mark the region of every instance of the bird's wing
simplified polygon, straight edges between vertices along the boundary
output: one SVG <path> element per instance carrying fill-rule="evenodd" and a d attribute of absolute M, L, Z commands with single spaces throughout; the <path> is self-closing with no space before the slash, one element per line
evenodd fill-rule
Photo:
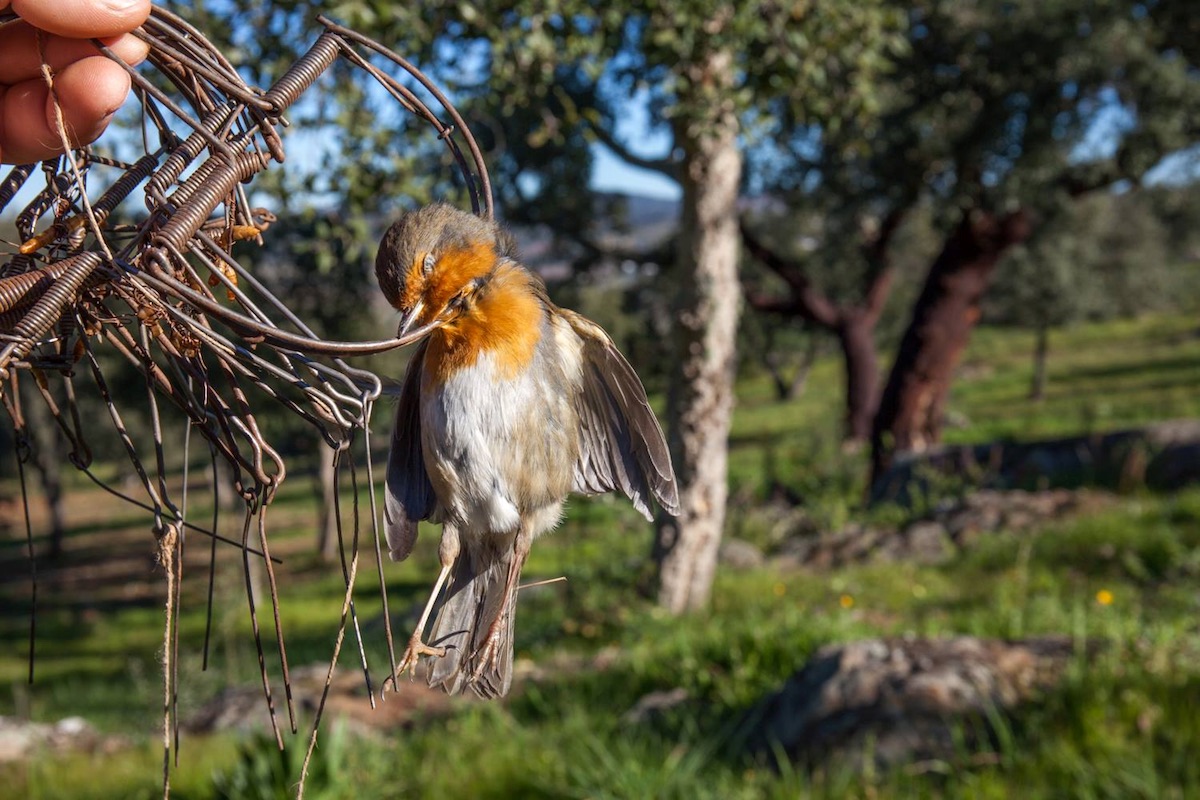
<path fill-rule="evenodd" d="M 647 400 L 644 388 L 631 366 L 615 347 L 605 332 L 592 322 L 573 312 L 562 310 L 562 314 L 582 341 L 582 389 L 577 403 L 581 427 L 580 454 L 575 466 L 573 491 L 590 496 L 618 489 L 629 497 L 639 512 L 651 520 L 650 496 L 654 497 L 666 512 L 677 516 L 679 509 L 675 478 L 667 446 L 660 426 Z"/>
<path fill-rule="evenodd" d="M 434 511 L 436 498 L 424 465 L 421 439 L 419 405 L 421 366 L 424 360 L 426 345 L 424 341 L 418 345 L 411 358 L 399 396 L 388 459 L 384 510 L 386 539 L 392 560 L 404 560 L 410 553 L 417 537 L 418 521 L 428 519 Z"/>

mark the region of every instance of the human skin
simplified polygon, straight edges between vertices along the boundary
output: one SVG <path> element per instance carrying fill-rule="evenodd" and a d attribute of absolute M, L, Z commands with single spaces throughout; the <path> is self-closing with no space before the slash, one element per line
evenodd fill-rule
<path fill-rule="evenodd" d="M 41 66 L 49 65 L 67 136 L 73 146 L 91 143 L 102 133 L 130 90 L 130 78 L 123 68 L 98 52 L 91 39 L 99 39 L 129 65 L 139 64 L 147 55 L 149 46 L 128 33 L 142 24 L 151 12 L 149 0 L 0 0 L 0 13 L 15 13 L 21 18 L 0 28 L 0 162 L 22 164 L 51 157 L 63 151 L 53 99 Z"/>

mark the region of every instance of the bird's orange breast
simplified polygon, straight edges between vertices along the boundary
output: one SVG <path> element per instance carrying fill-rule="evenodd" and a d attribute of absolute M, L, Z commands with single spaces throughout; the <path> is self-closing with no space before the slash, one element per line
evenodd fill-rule
<path fill-rule="evenodd" d="M 542 323 L 547 309 L 534 292 L 528 275 L 518 266 L 502 265 L 493 270 L 487 284 L 459 318 L 443 326 L 432 334 L 425 358 L 424 381 L 442 384 L 457 371 L 474 365 L 482 353 L 488 352 L 497 368 L 498 377 L 511 378 L 531 365 L 542 334 Z M 468 250 L 450 258 L 450 270 L 465 276 L 479 268 L 479 252 Z"/>

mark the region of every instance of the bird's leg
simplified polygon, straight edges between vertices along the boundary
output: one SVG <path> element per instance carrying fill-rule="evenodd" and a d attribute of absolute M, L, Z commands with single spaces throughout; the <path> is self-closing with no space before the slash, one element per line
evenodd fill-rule
<path fill-rule="evenodd" d="M 446 524 L 443 529 L 443 533 L 439 548 L 439 558 L 441 565 L 441 570 L 423 610 L 420 618 L 405 650 L 394 677 L 398 679 L 406 671 L 414 670 L 418 659 L 424 654 L 441 658 L 446 652 L 445 647 L 435 647 L 425 644 L 421 638 L 437 600 L 458 556 L 459 546 L 457 531 Z"/>
<path fill-rule="evenodd" d="M 490 667 L 499 654 L 499 644 L 506 616 L 510 613 L 514 602 L 512 598 L 517 589 L 520 575 L 531 548 L 532 537 L 523 525 L 518 530 L 514 539 L 513 552 L 509 565 L 505 583 L 504 600 L 498 613 L 489 627 L 484 645 L 479 652 L 473 676 L 478 679 L 486 668 Z"/>

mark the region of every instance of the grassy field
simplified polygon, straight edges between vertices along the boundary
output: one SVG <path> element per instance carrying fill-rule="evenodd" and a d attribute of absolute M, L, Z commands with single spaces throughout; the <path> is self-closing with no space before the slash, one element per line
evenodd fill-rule
<path fill-rule="evenodd" d="M 720 573 L 710 612 L 681 619 L 666 617 L 637 593 L 649 544 L 649 527 L 625 504 L 614 501 L 575 502 L 562 529 L 536 546 L 526 578 L 567 576 L 569 580 L 528 592 L 518 622 L 518 658 L 532 664 L 569 664 L 501 703 L 464 706 L 452 714 L 365 739 L 349 737 L 328 719 L 308 797 L 782 798 L 917 797 L 1200 797 L 1200 715 L 1193 713 L 1200 688 L 1200 489 L 1172 496 L 1133 494 L 1030 537 L 997 536 L 939 566 L 859 566 L 823 573 L 768 568 Z M 1003 728 L 994 751 L 935 772 L 776 771 L 745 760 L 735 746 L 738 719 L 760 697 L 775 689 L 821 645 L 864 637 L 907 634 L 1003 636 L 1061 633 L 1108 642 L 1096 658 L 1074 664 L 1061 686 Z M 48 798 L 160 796 L 162 578 L 153 568 L 147 520 L 92 490 L 79 490 L 72 508 L 74 569 L 41 578 L 35 683 L 26 685 L 28 579 L 19 541 L 4 543 L 0 625 L 0 711 L 46 721 L 77 713 L 128 742 L 115 753 L 71 756 L 0 767 L 0 784 L 17 796 Z M 1200 336 L 1189 318 L 1161 317 L 1065 330 L 1052 338 L 1049 393 L 1041 404 L 1027 402 L 1032 336 L 982 329 L 968 351 L 954 395 L 952 441 L 1039 437 L 1111 429 L 1159 419 L 1200 415 Z M 803 496 L 808 512 L 830 527 L 860 515 L 862 455 L 844 455 L 837 446 L 838 364 L 828 360 L 815 366 L 806 394 L 796 403 L 775 402 L 765 377 L 741 382 L 731 461 L 730 533 L 762 541 L 756 515 L 771 482 Z M 208 545 L 190 540 L 180 630 L 183 716 L 227 685 L 255 685 L 258 674 L 237 551 L 220 554 L 210 667 L 201 672 Z M 311 555 L 313 500 L 304 478 L 296 478 L 272 510 L 273 551 L 281 556 L 282 621 L 292 667 L 329 660 L 344 591 L 339 568 L 319 566 Z M 274 796 L 297 777 L 305 739 L 304 727 L 281 757 L 269 741 L 221 736 L 185 738 L 172 793 L 185 798 Z M 407 633 L 406 613 L 422 600 L 436 569 L 436 539 L 429 531 L 407 563 L 387 566 L 388 595 L 400 637 Z M 373 671 L 384 673 L 383 630 L 373 560 L 359 569 L 357 606 Z M 623 723 L 621 716 L 648 692 L 687 689 L 687 702 L 646 724 Z M 268 643 L 274 635 L 268 612 L 259 614 Z M 353 668 L 352 642 L 340 663 Z"/>

